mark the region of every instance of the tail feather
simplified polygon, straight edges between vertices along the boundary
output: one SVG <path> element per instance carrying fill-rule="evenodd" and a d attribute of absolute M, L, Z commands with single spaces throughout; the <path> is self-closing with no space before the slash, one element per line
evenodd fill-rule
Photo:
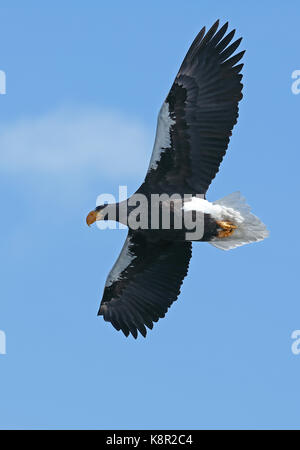
<path fill-rule="evenodd" d="M 212 204 L 221 206 L 224 214 L 224 218 L 228 218 L 231 221 L 234 216 L 238 228 L 234 230 L 233 234 L 227 237 L 219 238 L 213 238 L 215 239 L 209 242 L 216 247 L 225 250 L 227 250 L 253 242 L 257 242 L 262 240 L 269 236 L 269 233 L 266 227 L 261 220 L 250 212 L 250 206 L 246 203 L 246 199 L 242 196 L 240 192 L 235 192 L 217 201 Z"/>

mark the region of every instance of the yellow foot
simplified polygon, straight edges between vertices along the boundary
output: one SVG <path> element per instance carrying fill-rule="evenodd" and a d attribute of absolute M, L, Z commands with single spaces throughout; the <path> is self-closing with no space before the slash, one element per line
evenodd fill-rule
<path fill-rule="evenodd" d="M 222 229 L 218 231 L 218 238 L 224 238 L 232 235 L 237 226 L 232 223 L 233 222 L 227 221 L 217 221 L 217 225 Z"/>

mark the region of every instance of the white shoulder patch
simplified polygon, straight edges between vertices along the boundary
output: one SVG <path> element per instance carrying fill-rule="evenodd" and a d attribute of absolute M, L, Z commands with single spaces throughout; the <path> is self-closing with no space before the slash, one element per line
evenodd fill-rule
<path fill-rule="evenodd" d="M 157 125 L 156 135 L 152 154 L 150 162 L 148 169 L 148 173 L 152 169 L 156 168 L 161 156 L 161 154 L 164 150 L 166 148 L 170 147 L 171 144 L 170 131 L 171 126 L 176 123 L 170 116 L 169 111 L 169 107 L 168 103 L 164 102 L 161 108 L 158 116 Z"/>
<path fill-rule="evenodd" d="M 129 235 L 126 240 L 119 256 L 116 262 L 110 272 L 107 278 L 105 285 L 107 287 L 111 286 L 114 282 L 120 279 L 121 277 L 122 272 L 129 267 L 132 262 L 136 257 L 131 252 L 129 248 L 130 244 L 131 241 Z"/>
<path fill-rule="evenodd" d="M 190 200 L 185 202 L 183 207 L 185 211 L 190 211 L 192 210 L 204 213 L 205 214 L 209 214 L 215 218 L 217 219 L 221 219 L 222 209 L 221 207 L 212 203 L 208 201 L 203 198 L 197 197 L 192 197 Z"/>

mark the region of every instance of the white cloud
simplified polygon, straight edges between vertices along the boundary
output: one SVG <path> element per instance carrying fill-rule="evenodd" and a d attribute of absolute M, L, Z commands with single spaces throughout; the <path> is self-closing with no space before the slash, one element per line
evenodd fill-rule
<path fill-rule="evenodd" d="M 121 174 L 129 176 L 138 175 L 145 172 L 151 155 L 151 140 L 145 127 L 136 121 L 121 114 L 88 108 L 80 109 L 62 109 L 34 118 L 27 118 L 3 125 L 0 130 L 0 170 L 7 172 L 18 172 L 31 174 L 35 172 L 39 174 L 48 173 L 65 175 L 79 173 L 83 176 L 88 176 L 91 171 L 99 172 L 109 177 L 117 176 Z"/>

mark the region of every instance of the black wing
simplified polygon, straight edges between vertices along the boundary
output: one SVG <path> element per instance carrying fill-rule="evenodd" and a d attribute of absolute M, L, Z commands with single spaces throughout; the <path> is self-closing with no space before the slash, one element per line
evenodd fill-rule
<path fill-rule="evenodd" d="M 110 322 L 118 331 L 122 330 L 127 337 L 130 333 L 136 338 L 139 331 L 145 338 L 146 334 L 145 324 L 148 328 L 153 329 L 153 323 L 164 317 L 168 309 L 179 295 L 182 282 L 187 273 L 191 254 L 191 243 L 178 241 L 149 240 L 149 235 L 142 233 L 129 231 L 126 241 L 118 259 L 107 278 L 103 296 L 98 314 L 103 316 L 105 320 Z"/>
<path fill-rule="evenodd" d="M 231 43 L 235 30 L 227 34 L 228 22 L 217 31 L 220 22 L 218 20 L 206 34 L 204 27 L 193 42 L 182 64 L 169 93 L 159 113 L 155 143 L 147 175 L 144 183 L 141 187 L 140 191 L 188 194 L 205 194 L 212 180 L 216 174 L 227 149 L 232 130 L 238 118 L 238 103 L 242 97 L 241 71 L 243 64 L 236 65 L 242 57 L 244 52 L 231 56 L 239 46 L 241 38 Z"/>

